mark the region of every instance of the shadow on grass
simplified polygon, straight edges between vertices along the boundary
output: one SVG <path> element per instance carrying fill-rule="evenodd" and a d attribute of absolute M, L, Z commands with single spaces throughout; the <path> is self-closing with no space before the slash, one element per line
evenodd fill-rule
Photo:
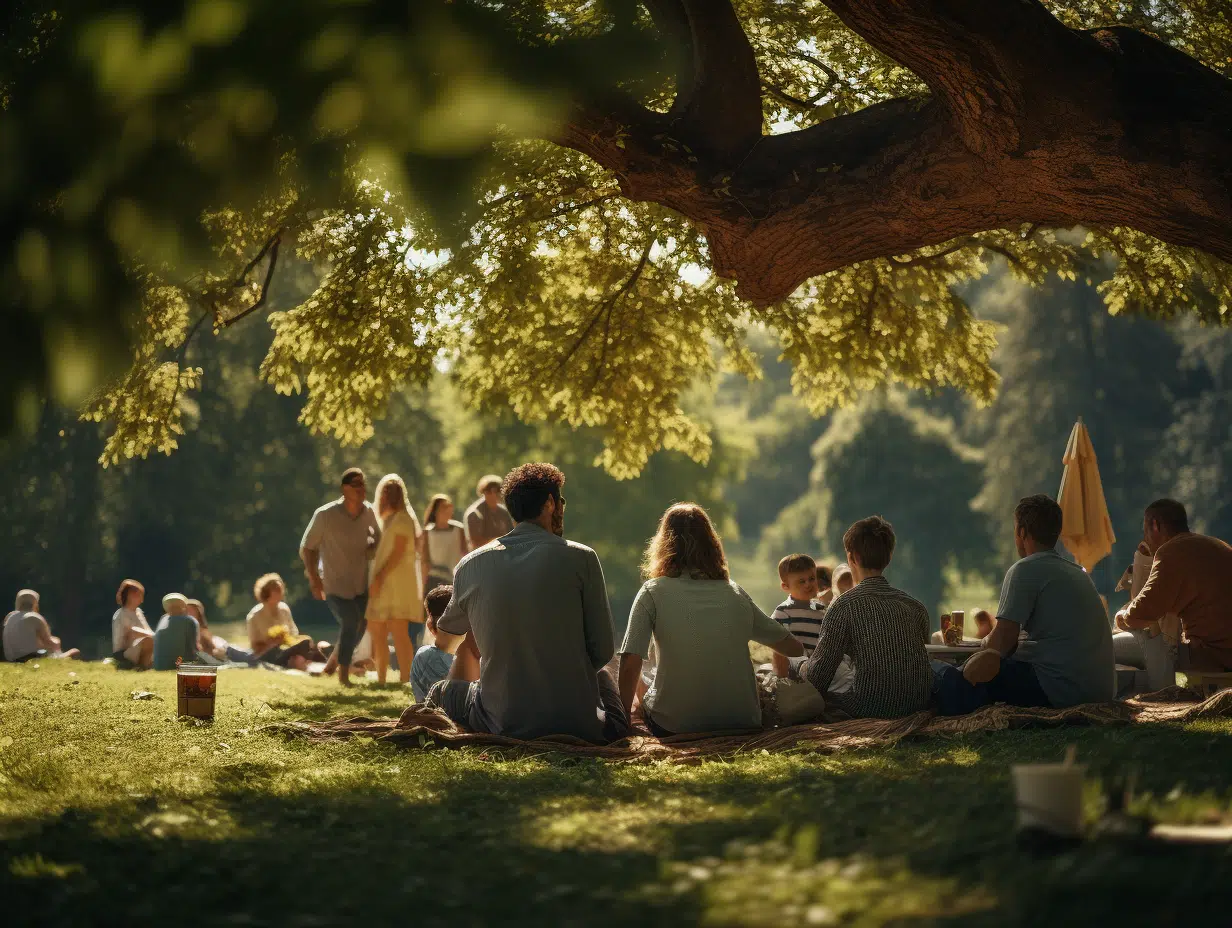
<path fill-rule="evenodd" d="M 1012 732 L 907 744 L 845 756 L 792 762 L 754 758 L 681 770 L 646 768 L 625 771 L 598 761 L 559 758 L 540 764 L 483 763 L 472 757 L 416 756 L 416 779 L 397 793 L 378 779 L 313 782 L 308 763 L 291 795 L 262 787 L 277 776 L 278 765 L 240 761 L 215 770 L 205 811 L 129 799 L 99 812 L 69 811 L 53 820 L 27 820 L 6 842 L 7 867 L 0 877 L 6 907 L 32 926 L 155 921 L 181 911 L 221 925 L 432 924 L 582 924 L 801 923 L 779 913 L 785 901 L 819 891 L 847 921 L 863 908 L 880 913 L 867 924 L 1110 925 L 1226 924 L 1232 905 L 1232 856 L 1225 848 L 1147 853 L 1095 841 L 1059 857 L 1038 860 L 1014 846 L 1009 764 L 1057 759 L 1072 740 L 1097 777 L 1135 767 L 1143 789 L 1162 795 L 1183 779 L 1187 788 L 1229 800 L 1232 741 L 1224 732 L 1198 732 L 1162 727 L 1150 729 L 1078 729 Z M 199 818 L 213 813 L 232 823 L 223 838 L 213 840 Z M 712 873 L 711 882 L 680 880 L 680 867 Z M 370 746 L 394 767 L 407 756 L 382 745 Z M 927 893 L 939 886 L 944 897 L 933 909 Z"/>
<path fill-rule="evenodd" d="M 271 708 L 293 711 L 297 717 L 306 720 L 320 720 L 342 716 L 346 717 L 365 716 L 376 718 L 397 718 L 405 708 L 412 704 L 414 698 L 409 688 L 388 684 L 383 688 L 376 686 L 359 686 L 349 689 L 338 687 L 327 692 L 297 693 L 292 699 L 268 701 Z"/>

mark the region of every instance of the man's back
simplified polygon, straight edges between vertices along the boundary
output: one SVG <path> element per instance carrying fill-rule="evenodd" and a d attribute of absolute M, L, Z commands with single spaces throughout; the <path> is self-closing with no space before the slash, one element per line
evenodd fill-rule
<path fill-rule="evenodd" d="M 1105 608 L 1089 576 L 1078 565 L 1051 550 L 1037 552 L 1019 560 L 1007 571 L 997 616 L 1018 623 L 1027 637 L 1018 647 L 1015 658 L 1032 664 L 1041 687 L 1053 706 L 1060 707 L 1112 699 L 1115 694 L 1115 668 L 1110 626 Z"/>
<path fill-rule="evenodd" d="M 600 703 L 596 673 L 614 654 L 611 617 L 600 563 L 593 550 L 559 537 L 534 524 L 523 522 L 498 541 L 465 557 L 455 570 L 453 598 L 438 627 L 458 635 L 472 629 L 482 658 L 476 726 L 522 739 L 551 734 L 569 734 L 595 742 L 602 740 L 603 728 L 597 712 Z"/>
<path fill-rule="evenodd" d="M 472 503 L 465 512 L 463 521 L 472 547 L 478 547 L 511 531 L 513 527 L 513 521 L 506 507 L 501 504 L 490 505 L 485 499 L 481 498 Z"/>
<path fill-rule="evenodd" d="M 191 615 L 180 615 L 164 615 L 157 626 L 154 637 L 152 667 L 157 670 L 166 670 L 175 669 L 177 658 L 185 662 L 196 661 L 199 635 L 199 625 Z"/>
<path fill-rule="evenodd" d="M 37 613 L 17 610 L 10 613 L 4 619 L 2 638 L 4 659 L 8 661 L 16 661 L 34 654 L 42 647 L 38 634 L 42 620 Z"/>
<path fill-rule="evenodd" d="M 819 690 L 829 687 L 834 678 L 824 679 L 830 666 L 837 668 L 844 653 L 850 655 L 855 675 L 850 692 L 837 696 L 827 695 L 828 701 L 858 717 L 885 718 L 899 717 L 927 708 L 931 693 L 932 675 L 925 647 L 930 624 L 927 609 L 908 594 L 891 586 L 883 576 L 868 577 L 832 603 L 826 611 L 821 639 L 804 672 Z"/>

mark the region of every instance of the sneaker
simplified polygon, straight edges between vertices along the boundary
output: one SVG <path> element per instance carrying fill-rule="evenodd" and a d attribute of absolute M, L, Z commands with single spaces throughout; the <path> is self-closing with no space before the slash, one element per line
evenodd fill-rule
<path fill-rule="evenodd" d="M 998 651 L 987 649 L 979 651 L 967 660 L 963 668 L 963 675 L 966 680 L 973 685 L 983 684 L 992 680 L 999 674 L 1001 661 L 1001 657 Z"/>

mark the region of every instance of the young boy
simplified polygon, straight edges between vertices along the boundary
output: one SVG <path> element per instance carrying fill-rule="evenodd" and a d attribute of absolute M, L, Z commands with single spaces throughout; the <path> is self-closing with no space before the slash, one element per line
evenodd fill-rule
<path fill-rule="evenodd" d="M 818 568 L 813 558 L 804 554 L 792 554 L 779 561 L 778 570 L 783 591 L 788 594 L 788 598 L 775 609 L 771 617 L 784 626 L 804 646 L 804 660 L 808 659 L 815 649 L 823 627 L 826 605 L 818 600 Z M 845 692 L 850 689 L 852 674 L 850 663 L 845 656 L 831 683 L 830 692 Z M 790 659 L 776 653 L 772 657 L 774 671 L 780 678 L 793 676 Z"/>
<path fill-rule="evenodd" d="M 783 558 L 778 566 L 781 589 L 788 594 L 788 598 L 775 609 L 771 617 L 777 621 L 799 641 L 804 648 L 805 659 L 812 655 L 821 632 L 825 606 L 816 600 L 818 589 L 816 565 L 813 558 L 805 554 L 794 554 Z M 773 657 L 773 663 L 776 674 L 782 677 L 789 676 L 789 659 L 776 653 Z"/>
<path fill-rule="evenodd" d="M 425 701 L 428 690 L 437 682 L 445 678 L 453 664 L 454 653 L 464 637 L 448 633 L 437 628 L 437 622 L 444 613 L 454 592 L 451 585 L 438 585 L 425 596 L 426 617 L 425 621 L 426 631 L 434 637 L 434 643 L 420 647 L 414 656 L 411 666 L 411 685 L 416 702 L 421 704 Z"/>

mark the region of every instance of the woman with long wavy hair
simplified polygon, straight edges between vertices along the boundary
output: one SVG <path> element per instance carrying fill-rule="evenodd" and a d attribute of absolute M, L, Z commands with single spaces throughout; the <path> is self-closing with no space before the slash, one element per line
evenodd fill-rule
<path fill-rule="evenodd" d="M 683 733 L 761 728 L 761 712 L 748 641 L 758 641 L 789 657 L 802 656 L 803 648 L 793 636 L 761 610 L 741 587 L 731 581 L 721 541 L 704 508 L 690 502 L 669 506 L 646 550 L 643 567 L 644 583 L 633 604 L 620 659 L 620 692 L 626 711 L 630 712 L 641 669 L 653 639 L 658 656 L 657 676 L 642 702 L 643 718 L 653 733 L 660 737 Z"/>
<path fill-rule="evenodd" d="M 379 683 L 385 684 L 389 665 L 388 639 L 392 634 L 401 682 L 409 684 L 411 665 L 415 651 L 422 638 L 424 625 L 423 598 L 417 568 L 417 553 L 422 545 L 422 532 L 418 521 L 409 504 L 405 485 L 397 474 L 388 474 L 378 483 L 375 495 L 377 513 L 382 525 L 382 532 L 374 555 L 365 616 Z"/>

